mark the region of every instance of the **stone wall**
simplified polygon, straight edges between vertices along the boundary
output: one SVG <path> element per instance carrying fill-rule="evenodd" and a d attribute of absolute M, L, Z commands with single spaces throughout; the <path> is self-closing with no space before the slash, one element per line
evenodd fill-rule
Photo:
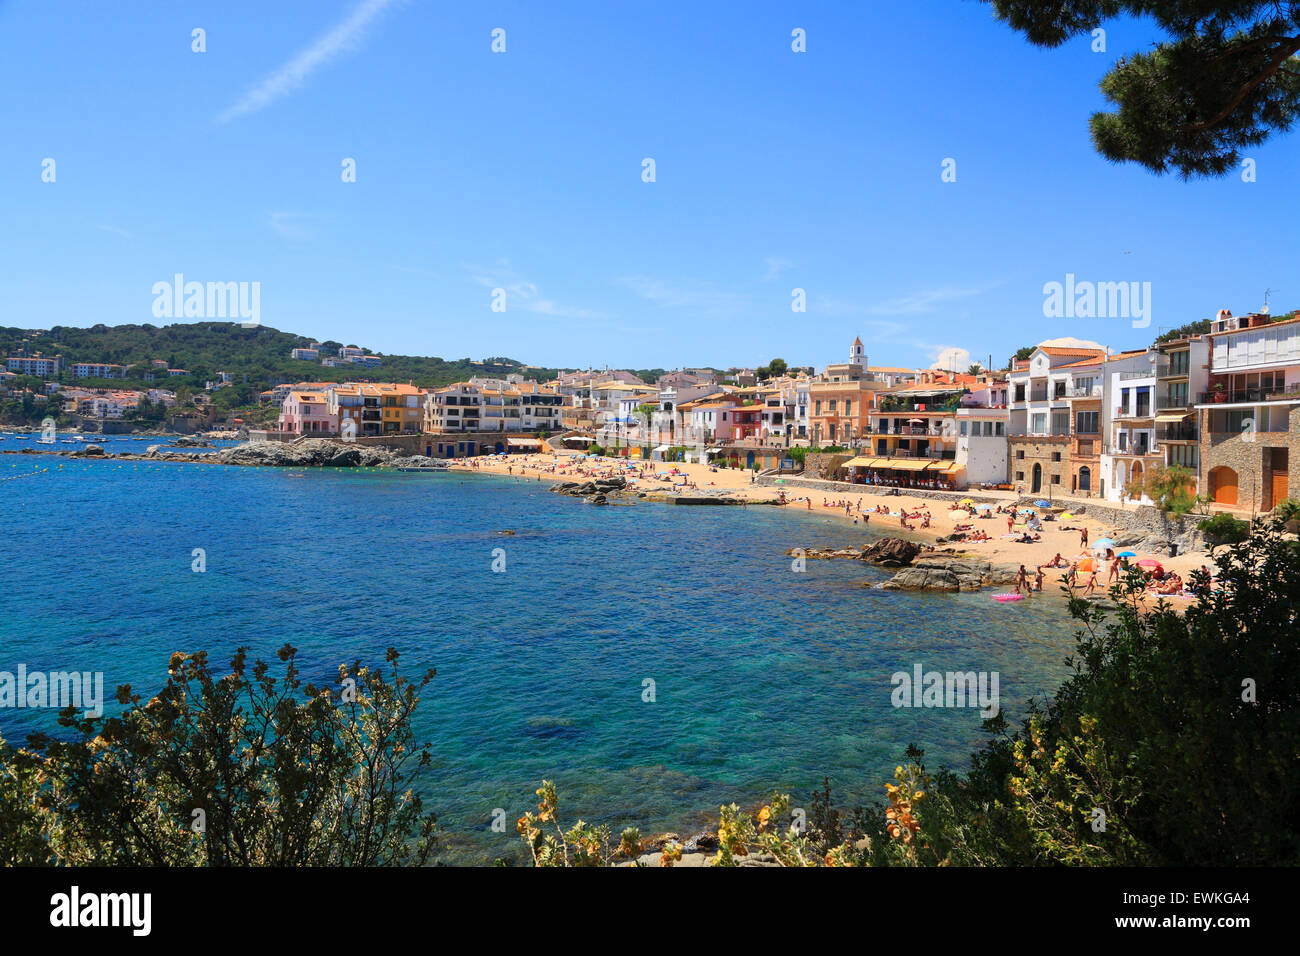
<path fill-rule="evenodd" d="M 1271 500 L 1271 469 L 1265 469 L 1271 458 L 1270 449 L 1286 449 L 1288 460 L 1288 497 L 1300 500 L 1300 406 L 1293 406 L 1289 414 L 1287 431 L 1258 432 L 1252 435 L 1231 433 L 1211 433 L 1210 428 L 1210 413 L 1205 414 L 1201 423 L 1200 458 L 1201 489 L 1203 494 L 1213 495 L 1214 489 L 1211 473 L 1215 468 L 1228 467 L 1237 475 L 1237 509 L 1263 511 L 1279 503 Z M 1274 406 L 1273 414 L 1277 414 L 1281 406 Z"/>
<path fill-rule="evenodd" d="M 833 474 L 843 463 L 852 459 L 852 454 L 837 453 L 839 454 L 808 454 L 805 459 L 804 476 L 812 478 L 824 479 Z"/>
<path fill-rule="evenodd" d="M 1023 487 L 1026 494 L 1036 494 L 1045 496 L 1051 487 L 1059 494 L 1069 493 L 1071 478 L 1069 439 L 1065 437 L 1012 438 L 1008 442 L 1007 482 Z M 1037 493 L 1033 492 L 1033 468 L 1035 463 L 1042 466 L 1042 484 Z M 1060 455 L 1060 461 L 1052 461 L 1054 455 Z M 1021 451 L 1025 457 L 1018 457 Z M 1052 482 L 1053 475 L 1058 479 Z"/>

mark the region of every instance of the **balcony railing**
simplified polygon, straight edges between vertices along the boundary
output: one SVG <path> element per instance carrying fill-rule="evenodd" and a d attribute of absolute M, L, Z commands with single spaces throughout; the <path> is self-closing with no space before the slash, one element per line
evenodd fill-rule
<path fill-rule="evenodd" d="M 1155 402 L 1155 406 L 1158 411 L 1174 409 L 1184 409 L 1190 407 L 1190 396 L 1185 393 L 1180 395 L 1162 394 L 1157 394 Z"/>
<path fill-rule="evenodd" d="M 1137 370 L 1122 372 L 1120 374 L 1120 380 L 1124 381 L 1137 379 L 1152 378 L 1156 376 L 1156 372 L 1151 369 L 1145 369 L 1143 370 Z"/>
<path fill-rule="evenodd" d="M 1069 390 L 1069 397 L 1074 398 L 1089 398 L 1093 397 L 1100 398 L 1103 393 L 1102 386 L 1098 385 L 1088 387 L 1076 387 Z"/>
<path fill-rule="evenodd" d="M 1222 402 L 1238 403 L 1257 402 L 1277 400 L 1300 399 L 1300 393 L 1293 392 L 1289 393 L 1278 389 L 1248 388 L 1244 389 L 1200 392 L 1198 396 L 1198 404 L 1206 404 Z"/>
<path fill-rule="evenodd" d="M 1029 401 L 1034 402 L 1042 402 L 1047 401 L 1048 394 L 1046 389 L 1031 390 Z"/>
<path fill-rule="evenodd" d="M 1158 441 L 1199 441 L 1199 427 L 1195 424 L 1183 422 L 1169 425 L 1156 425 L 1156 437 Z"/>
<path fill-rule="evenodd" d="M 1149 403 L 1147 404 L 1140 404 L 1131 410 L 1121 406 L 1115 409 L 1115 418 L 1148 418 L 1152 417 L 1152 411 Z"/>

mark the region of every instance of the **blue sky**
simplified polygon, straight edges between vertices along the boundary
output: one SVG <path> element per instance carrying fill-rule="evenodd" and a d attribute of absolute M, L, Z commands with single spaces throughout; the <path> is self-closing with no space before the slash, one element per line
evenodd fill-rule
<path fill-rule="evenodd" d="M 942 347 L 958 347 L 1000 365 L 1015 347 L 1055 336 L 1079 336 L 1120 348 L 1144 345 L 1155 331 L 1228 309 L 1251 311 L 1272 287 L 1274 310 L 1300 306 L 1295 238 L 1300 136 L 1280 137 L 1254 152 L 1258 181 L 1186 182 L 1104 162 L 1089 145 L 1087 117 L 1103 104 L 1096 84 L 1114 59 L 1156 38 L 1142 23 L 1109 24 L 1106 54 L 1093 53 L 1086 38 L 1051 52 L 1031 47 L 973 0 L 839 3 L 715 2 L 246 2 L 130 3 L 0 0 L 0 256 L 0 325 L 29 327 L 154 322 L 152 285 L 182 272 L 189 281 L 259 281 L 263 324 L 385 351 L 457 358 L 508 355 L 536 364 L 647 367 L 758 365 L 777 355 L 796 365 L 841 361 L 859 334 L 874 365 L 928 365 Z M 1152 283 L 1152 328 L 1136 330 L 1127 319 L 1044 319 L 1044 282 L 1081 279 Z M 807 290 L 807 313 L 790 311 L 792 288 Z M 790 51 L 793 28 L 807 31 L 807 53 Z M 357 182 L 340 181 L 343 158 L 356 159 Z M 506 288 L 506 312 L 490 310 L 492 288 Z M 506 53 L 491 52 L 491 30 L 506 29 Z M 956 159 L 957 182 L 941 182 L 941 161 Z M 207 53 L 191 52 L 193 28 L 205 29 Z M 657 182 L 641 181 L 643 157 L 655 159 Z M 56 182 L 40 181 L 44 158 L 56 160 Z"/>

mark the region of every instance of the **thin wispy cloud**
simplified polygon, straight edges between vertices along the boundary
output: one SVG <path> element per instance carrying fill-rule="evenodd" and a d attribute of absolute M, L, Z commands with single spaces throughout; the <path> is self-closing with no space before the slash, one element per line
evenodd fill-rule
<path fill-rule="evenodd" d="M 932 289 L 880 302 L 869 306 L 864 310 L 866 314 L 879 315 L 913 315 L 931 312 L 939 307 L 979 296 L 996 286 L 995 284 L 976 287 L 959 288 L 949 287 Z"/>
<path fill-rule="evenodd" d="M 752 306 L 754 299 L 750 295 L 723 287 L 713 282 L 687 279 L 668 279 L 644 275 L 629 275 L 618 278 L 617 282 L 639 297 L 663 308 L 691 310 L 695 314 L 721 315 L 736 314 Z"/>
<path fill-rule="evenodd" d="M 488 289 L 501 289 L 505 291 L 507 310 L 517 309 L 552 318 L 595 319 L 602 317 L 597 312 L 561 305 L 553 299 L 543 296 L 536 284 L 523 278 L 508 259 L 502 258 L 493 265 L 485 267 L 462 263 L 462 267 L 471 274 L 474 281 Z"/>
<path fill-rule="evenodd" d="M 276 233 L 286 238 L 300 240 L 307 240 L 315 238 L 316 231 L 313 219 L 300 213 L 288 211 L 273 211 L 266 217 L 266 225 Z"/>
<path fill-rule="evenodd" d="M 358 48 L 367 28 L 387 8 L 404 0 L 362 0 L 343 21 L 321 36 L 283 65 L 249 89 L 244 96 L 217 116 L 216 121 L 222 123 L 256 112 L 302 87 L 311 75 L 341 55 Z"/>
<path fill-rule="evenodd" d="M 769 256 L 764 258 L 765 270 L 763 276 L 763 281 L 771 281 L 778 277 L 784 272 L 794 267 L 794 262 L 784 258 L 775 256 Z"/>
<path fill-rule="evenodd" d="M 133 238 L 132 234 L 128 231 L 115 226 L 102 224 L 96 224 L 96 228 L 101 231 L 113 234 L 125 239 L 129 239 Z"/>

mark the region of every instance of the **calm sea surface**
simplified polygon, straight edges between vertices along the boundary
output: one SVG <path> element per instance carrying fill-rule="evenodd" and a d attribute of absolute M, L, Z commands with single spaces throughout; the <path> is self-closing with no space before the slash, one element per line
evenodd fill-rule
<path fill-rule="evenodd" d="M 268 659 L 286 641 L 300 648 L 304 677 L 324 682 L 355 657 L 381 664 L 385 647 L 397 646 L 408 675 L 438 669 L 418 711 L 418 735 L 433 742 L 435 763 L 421 783 L 427 804 L 440 815 L 451 860 L 483 860 L 519 854 L 512 821 L 536 803 L 533 791 L 544 777 L 558 781 L 563 818 L 686 832 L 715 820 L 719 803 L 750 803 L 777 787 L 803 802 L 826 774 L 841 804 L 877 799 L 909 741 L 927 749 L 927 763 L 961 765 L 983 738 L 974 709 L 894 709 L 889 676 L 919 663 L 929 670 L 998 671 L 1003 711 L 1014 718 L 1029 697 L 1049 694 L 1063 677 L 1074 630 L 1058 599 L 1000 605 L 987 594 L 906 594 L 865 587 L 889 576 L 855 561 L 809 561 L 806 573 L 792 573 L 787 548 L 855 545 L 875 534 L 817 514 L 752 507 L 595 506 L 546 492 L 547 484 L 479 475 L 260 469 L 188 464 L 77 461 L 2 455 L 0 479 L 50 470 L 0 483 L 5 594 L 0 626 L 0 670 L 102 670 L 107 693 L 123 682 L 148 695 L 161 686 L 170 653 L 206 649 L 221 667 L 239 644 Z M 15 743 L 33 729 L 56 729 L 53 711 L 0 710 L 0 733 Z M 489 830 L 494 808 L 505 809 L 510 833 Z M 207 573 L 190 570 L 194 548 L 206 549 Z M 505 573 L 490 570 L 497 547 L 505 550 Z M 655 702 L 642 701 L 646 679 L 654 680 Z"/>

